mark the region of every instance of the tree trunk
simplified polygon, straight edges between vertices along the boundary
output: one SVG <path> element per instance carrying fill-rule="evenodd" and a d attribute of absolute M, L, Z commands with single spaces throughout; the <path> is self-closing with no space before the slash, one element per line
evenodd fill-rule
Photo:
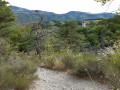
<path fill-rule="evenodd" d="M 102 49 L 103 48 L 105 47 L 104 36 L 102 35 L 100 35 L 100 41 L 102 45 Z"/>
<path fill-rule="evenodd" d="M 41 39 L 39 38 L 39 34 L 37 30 L 36 33 L 36 48 L 37 56 L 38 54 L 41 59 L 41 52 L 40 45 Z"/>

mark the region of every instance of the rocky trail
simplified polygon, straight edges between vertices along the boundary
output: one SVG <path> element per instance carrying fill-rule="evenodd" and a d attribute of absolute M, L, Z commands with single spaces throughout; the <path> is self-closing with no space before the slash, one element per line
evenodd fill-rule
<path fill-rule="evenodd" d="M 109 89 L 105 86 L 100 84 L 100 83 L 94 81 L 93 83 L 91 80 L 86 80 L 78 78 L 78 77 L 67 74 L 66 72 L 54 71 L 47 69 L 39 67 L 37 71 L 38 76 L 39 74 L 39 79 L 34 81 L 30 86 L 29 90 L 111 90 Z"/>

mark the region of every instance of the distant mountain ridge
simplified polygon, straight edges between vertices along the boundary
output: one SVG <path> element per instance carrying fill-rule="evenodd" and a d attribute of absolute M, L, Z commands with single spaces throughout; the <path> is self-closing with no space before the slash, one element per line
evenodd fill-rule
<path fill-rule="evenodd" d="M 40 15 L 44 15 L 46 16 L 45 21 L 50 21 L 57 20 L 61 21 L 70 20 L 78 20 L 91 19 L 106 18 L 110 18 L 114 16 L 116 15 L 112 13 L 110 14 L 111 13 L 106 13 L 92 14 L 84 12 L 75 11 L 71 11 L 67 13 L 63 14 L 56 14 L 52 12 L 50 12 L 38 10 L 38 11 Z M 27 9 L 14 6 L 11 8 L 13 9 L 13 13 L 17 15 L 18 15 L 16 19 L 16 22 L 23 23 L 29 23 L 30 21 L 31 20 L 35 22 L 38 22 L 39 21 L 39 17 L 38 16 L 35 12 L 34 10 L 29 10 Z"/>

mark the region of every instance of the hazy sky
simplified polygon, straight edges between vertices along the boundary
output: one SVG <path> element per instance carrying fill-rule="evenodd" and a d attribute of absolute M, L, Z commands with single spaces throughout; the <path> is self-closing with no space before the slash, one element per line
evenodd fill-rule
<path fill-rule="evenodd" d="M 70 11 L 80 11 L 92 13 L 98 13 L 105 12 L 109 5 L 109 3 L 108 3 L 104 6 L 101 5 L 101 3 L 98 3 L 93 0 L 5 0 L 9 2 L 10 2 L 11 5 L 16 6 L 22 7 L 25 8 L 32 10 L 39 10 L 48 11 L 60 14 L 62 13 L 66 13 Z M 108 10 L 107 11 L 107 12 L 111 12 L 112 11 L 117 10 L 120 4 L 120 0 L 114 0 L 111 4 Z"/>

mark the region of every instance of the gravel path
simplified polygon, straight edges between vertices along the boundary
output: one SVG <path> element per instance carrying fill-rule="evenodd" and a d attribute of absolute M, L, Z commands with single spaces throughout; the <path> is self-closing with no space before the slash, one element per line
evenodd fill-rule
<path fill-rule="evenodd" d="M 39 76 L 39 80 L 35 80 L 30 87 L 30 89 L 28 90 L 110 90 L 106 88 L 108 87 L 106 87 L 96 82 L 94 82 L 94 85 L 92 81 L 80 79 L 78 77 L 74 76 L 72 76 L 64 72 L 54 71 L 47 69 L 42 68 L 38 68 L 37 73 Z"/>

